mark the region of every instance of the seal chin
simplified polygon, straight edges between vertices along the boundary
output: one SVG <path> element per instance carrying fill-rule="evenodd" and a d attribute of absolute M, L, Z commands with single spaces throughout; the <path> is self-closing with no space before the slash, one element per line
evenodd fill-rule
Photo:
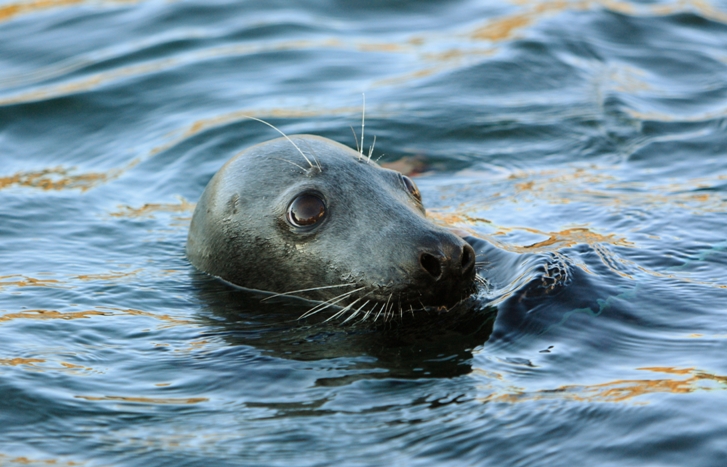
<path fill-rule="evenodd" d="M 475 294 L 477 289 L 473 274 L 471 278 L 464 278 L 459 281 L 454 289 L 440 292 L 436 292 L 418 287 L 399 290 L 378 289 L 375 294 L 363 292 L 347 301 L 347 305 L 353 302 L 368 299 L 377 306 L 388 305 L 398 309 L 409 310 L 429 310 L 436 309 L 441 311 L 455 306 Z"/>

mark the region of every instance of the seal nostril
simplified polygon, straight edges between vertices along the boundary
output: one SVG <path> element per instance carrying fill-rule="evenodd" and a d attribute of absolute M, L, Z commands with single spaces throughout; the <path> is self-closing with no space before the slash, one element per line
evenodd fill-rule
<path fill-rule="evenodd" d="M 474 267 L 475 263 L 475 258 L 476 256 L 473 248 L 467 243 L 463 248 L 461 260 L 462 273 L 465 274 L 469 273 Z"/>
<path fill-rule="evenodd" d="M 422 253 L 420 256 L 420 263 L 424 270 L 428 273 L 435 279 L 439 279 L 442 273 L 442 266 L 440 260 L 434 256 L 427 253 Z"/>

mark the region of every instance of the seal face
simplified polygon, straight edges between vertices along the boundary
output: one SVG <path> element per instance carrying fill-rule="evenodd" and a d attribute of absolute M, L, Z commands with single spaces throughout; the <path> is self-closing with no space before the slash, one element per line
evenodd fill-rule
<path fill-rule="evenodd" d="M 464 240 L 427 219 L 419 191 L 413 181 L 397 172 L 380 167 L 350 148 L 325 138 L 309 135 L 293 135 L 253 146 L 227 162 L 210 181 L 194 211 L 187 242 L 187 257 L 198 269 L 242 287 L 280 293 L 296 291 L 295 295 L 367 312 L 378 306 L 380 311 L 396 311 L 453 305 L 474 292 L 475 252 Z"/>

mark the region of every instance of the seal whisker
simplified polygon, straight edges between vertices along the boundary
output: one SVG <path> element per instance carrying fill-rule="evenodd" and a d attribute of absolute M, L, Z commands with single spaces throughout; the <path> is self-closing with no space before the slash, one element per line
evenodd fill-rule
<path fill-rule="evenodd" d="M 364 296 L 357 299 L 328 318 L 323 322 L 328 322 L 343 314 L 353 307 L 355 304 L 362 300 L 365 296 Z M 342 324 L 347 322 L 351 317 L 350 317 L 345 320 Z"/>
<path fill-rule="evenodd" d="M 367 310 L 362 319 L 362 321 L 365 321 L 371 313 L 373 311 L 373 307 L 372 309 Z M 367 305 L 370 301 L 371 300 L 367 300 L 361 307 L 362 308 Z"/>
<path fill-rule="evenodd" d="M 386 312 L 386 315 L 384 315 L 384 321 L 392 321 L 394 320 L 394 316 L 396 316 L 396 310 L 392 306 L 391 309 Z M 399 313 L 401 313 L 401 302 L 399 302 Z"/>
<path fill-rule="evenodd" d="M 388 305 L 384 311 L 384 320 L 385 322 L 390 319 L 389 318 L 393 312 L 394 305 L 393 302 L 392 302 L 389 307 Z"/>
<path fill-rule="evenodd" d="M 341 299 L 331 303 L 322 303 L 312 308 L 300 316 L 298 319 L 304 319 L 320 312 L 342 300 L 346 298 L 345 297 L 341 298 Z"/>
<path fill-rule="evenodd" d="M 363 304 L 355 311 L 351 317 L 351 318 L 359 314 L 359 312 L 371 301 L 369 300 L 368 300 Z M 359 322 L 364 322 L 367 318 L 371 310 L 367 311 Z M 364 298 L 370 294 L 366 294 L 363 298 Z"/>
<path fill-rule="evenodd" d="M 320 290 L 333 288 L 340 287 L 344 287 L 356 285 L 355 283 L 346 283 L 342 284 L 339 284 L 327 286 L 322 286 L 310 288 L 295 290 L 281 293 L 277 293 L 261 300 L 262 301 L 266 301 L 276 297 L 289 295 L 301 292 Z"/>
<path fill-rule="evenodd" d="M 303 314 L 299 319 L 302 319 L 317 313 L 345 299 L 352 294 L 356 292 L 364 289 L 366 287 L 361 287 L 354 290 L 337 296 L 327 301 L 321 303 L 312 308 Z"/>
<path fill-rule="evenodd" d="M 376 139 L 376 135 L 375 134 L 373 142 L 369 149 L 368 158 L 368 163 L 370 163 L 372 154 L 375 146 Z"/>
<path fill-rule="evenodd" d="M 375 312 L 377 305 L 378 304 L 374 303 L 369 311 L 369 314 L 371 314 Z M 373 318 L 373 322 L 376 322 L 380 313 L 381 312 L 377 313 L 376 314 Z"/>
<path fill-rule="evenodd" d="M 308 141 L 305 141 L 306 145 L 306 148 L 313 154 L 313 158 L 320 173 L 321 171 L 322 173 L 322 167 L 320 164 L 318 156 L 314 148 L 311 147 Z"/>
<path fill-rule="evenodd" d="M 359 149 L 359 160 L 360 162 L 362 155 L 363 157 L 364 139 L 365 117 L 365 93 L 362 93 L 362 123 L 361 128 L 362 126 L 362 132 L 361 141 Z"/>
<path fill-rule="evenodd" d="M 246 115 L 241 115 L 241 117 L 248 118 L 257 121 L 266 125 L 272 128 L 278 132 L 290 142 L 298 151 L 303 157 L 309 165 L 311 169 L 315 167 L 310 160 L 296 144 L 281 130 L 276 127 L 270 123 L 258 118 Z"/>
<path fill-rule="evenodd" d="M 392 303 L 392 306 L 387 308 L 385 312 L 385 320 L 392 320 L 395 315 L 395 311 Z"/>
<path fill-rule="evenodd" d="M 374 318 L 374 322 L 377 321 L 378 318 L 381 313 L 384 309 L 384 303 L 383 305 L 382 303 L 381 308 Z M 385 319 L 385 314 L 384 316 L 384 321 Z M 372 308 L 375 309 L 376 307 Z"/>
<path fill-rule="evenodd" d="M 356 145 L 356 151 L 359 152 L 360 152 L 360 148 L 357 135 L 353 126 L 350 126 L 351 129 L 353 133 Z"/>
<path fill-rule="evenodd" d="M 300 165 L 291 161 L 285 159 L 277 158 L 271 158 L 273 159 L 282 161 L 293 165 L 299 168 L 305 173 L 306 171 L 306 169 Z"/>
<path fill-rule="evenodd" d="M 388 298 L 386 304 L 385 309 L 388 309 L 389 308 L 389 304 L 391 299 L 393 295 L 393 293 L 391 293 Z"/>
<path fill-rule="evenodd" d="M 345 323 L 350 320 L 357 316 L 362 309 L 369 301 L 367 299 L 367 301 L 352 313 L 347 319 L 342 322 Z M 352 305 L 362 299 L 369 295 L 369 293 L 366 294 L 359 299 L 352 303 Z"/>
<path fill-rule="evenodd" d="M 386 317 L 388 313 L 389 304 L 391 299 L 393 295 L 393 291 L 387 299 L 387 300 L 384 305 L 376 316 L 374 320 L 375 322 L 378 318 L 379 315 L 383 310 L 384 314 L 384 321 L 386 321 Z"/>
<path fill-rule="evenodd" d="M 484 288 L 489 291 L 491 286 L 489 282 L 486 278 L 483 277 L 478 274 L 476 274 L 474 279 L 476 283 L 483 287 Z"/>
<path fill-rule="evenodd" d="M 366 318 L 375 311 L 376 307 L 376 303 L 372 303 L 368 310 L 367 311 L 365 317 Z M 374 319 L 373 321 L 375 322 L 376 320 Z"/>

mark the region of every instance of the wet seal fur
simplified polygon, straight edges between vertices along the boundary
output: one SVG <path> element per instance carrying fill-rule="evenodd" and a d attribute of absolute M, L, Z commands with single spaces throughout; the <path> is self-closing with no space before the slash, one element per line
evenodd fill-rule
<path fill-rule="evenodd" d="M 293 295 L 324 302 L 308 311 L 307 315 L 329 308 L 338 310 L 335 315 L 349 320 L 357 316 L 362 319 L 399 316 L 404 312 L 454 306 L 475 291 L 475 251 L 463 239 L 428 220 L 418 190 L 411 180 L 395 171 L 383 168 L 360 153 L 326 138 L 310 135 L 291 135 L 250 147 L 226 163 L 209 182 L 194 211 L 186 247 L 188 259 L 200 270 L 246 288 Z"/>

